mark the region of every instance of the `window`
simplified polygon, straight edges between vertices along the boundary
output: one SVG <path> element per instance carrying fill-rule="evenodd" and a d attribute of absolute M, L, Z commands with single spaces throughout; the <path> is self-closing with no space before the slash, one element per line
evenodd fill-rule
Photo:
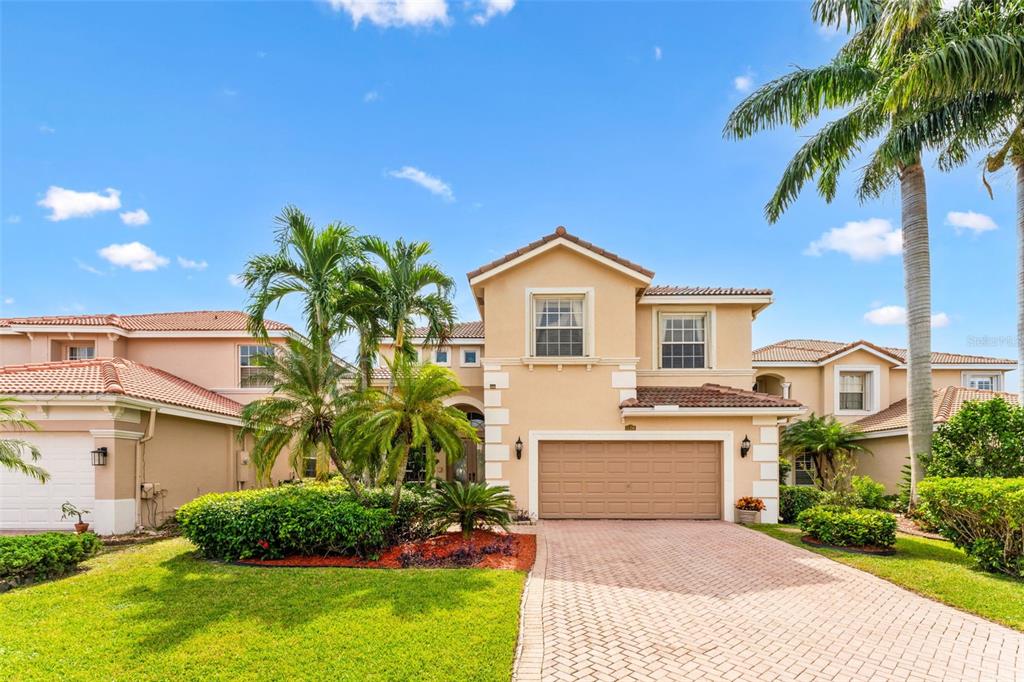
<path fill-rule="evenodd" d="M 965 386 L 974 389 L 995 391 L 1001 390 L 999 374 L 971 374 L 966 376 Z"/>
<path fill-rule="evenodd" d="M 676 369 L 706 368 L 706 316 L 702 314 L 665 314 L 660 317 L 660 347 L 661 367 Z"/>
<path fill-rule="evenodd" d="M 796 456 L 793 468 L 795 485 L 810 486 L 814 485 L 817 474 L 813 455 L 805 453 Z"/>
<path fill-rule="evenodd" d="M 538 297 L 534 299 L 534 354 L 539 357 L 581 357 L 585 356 L 584 337 L 584 296 L 561 296 L 559 297 Z"/>
<path fill-rule="evenodd" d="M 67 346 L 67 360 L 87 360 L 95 358 L 95 348 L 92 346 Z"/>
<path fill-rule="evenodd" d="M 439 349 L 434 350 L 434 362 L 435 364 L 447 366 L 449 363 L 449 351 L 447 348 Z"/>
<path fill-rule="evenodd" d="M 867 378 L 865 373 L 842 372 L 840 376 L 839 410 L 863 411 L 868 409 L 866 396 Z"/>
<path fill-rule="evenodd" d="M 303 465 L 303 477 L 308 478 L 312 478 L 316 477 L 317 471 L 317 457 L 314 456 L 304 458 Z"/>
<path fill-rule="evenodd" d="M 240 386 L 244 388 L 253 387 L 265 387 L 269 385 L 269 379 L 267 369 L 261 365 L 261 357 L 273 354 L 273 347 L 254 345 L 243 345 L 239 347 L 240 381 Z"/>
<path fill-rule="evenodd" d="M 461 365 L 470 367 L 479 365 L 479 351 L 475 348 L 464 348 L 462 351 Z"/>

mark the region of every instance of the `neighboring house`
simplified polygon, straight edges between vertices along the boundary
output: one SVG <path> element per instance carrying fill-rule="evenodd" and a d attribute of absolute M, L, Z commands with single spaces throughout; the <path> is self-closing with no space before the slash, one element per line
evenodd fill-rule
<path fill-rule="evenodd" d="M 751 326 L 758 313 L 773 302 L 768 289 L 652 286 L 654 272 L 576 237 L 560 226 L 555 232 L 467 275 L 482 321 L 459 325 L 444 348 L 423 348 L 422 337 L 415 339 L 421 359 L 451 366 L 467 389 L 450 403 L 483 418 L 483 475 L 466 460 L 457 464 L 490 483 L 509 486 L 521 508 L 540 518 L 675 518 L 732 520 L 736 498 L 753 495 L 766 499 L 765 522 L 778 520 L 778 423 L 806 412 L 797 400 L 750 391 L 756 375 L 752 363 Z M 387 371 L 378 368 L 375 381 L 387 383 Z M 391 356 L 392 346 L 385 342 L 380 355 Z"/>
<path fill-rule="evenodd" d="M 40 464 L 53 476 L 45 485 L 15 473 L 0 469 L 0 530 L 36 530 L 68 527 L 60 518 L 60 505 L 66 500 L 93 511 L 88 519 L 99 533 L 123 533 L 139 525 L 156 526 L 187 501 L 208 492 L 237 490 L 255 483 L 246 453 L 237 440 L 242 404 L 269 394 L 254 358 L 269 351 L 246 332 L 247 315 L 233 311 L 198 311 L 175 313 L 16 318 L 0 319 L 0 395 L 15 395 L 41 431 L 11 434 L 35 442 L 43 452 Z M 292 331 L 284 323 L 266 323 L 273 344 L 282 342 Z M 277 468 L 274 478 L 288 477 L 287 467 Z M 90 454 L 105 451 L 105 457 Z"/>
<path fill-rule="evenodd" d="M 875 454 L 858 456 L 857 469 L 884 484 L 894 492 L 902 480 L 902 470 L 908 459 L 906 392 L 907 387 L 906 350 L 880 346 L 862 340 L 849 343 L 830 341 L 797 339 L 777 342 L 754 351 L 752 364 L 756 371 L 755 390 L 798 400 L 818 415 L 833 415 L 842 422 L 854 424 L 863 430 L 870 441 L 865 443 Z M 974 355 L 932 352 L 932 378 L 935 391 L 935 424 L 942 424 L 968 400 L 986 400 L 998 395 L 1016 403 L 1016 397 L 1003 391 L 1007 373 L 1017 367 L 1014 360 Z M 813 485 L 814 468 L 812 456 L 797 456 L 791 475 L 792 482 L 799 485 Z"/>

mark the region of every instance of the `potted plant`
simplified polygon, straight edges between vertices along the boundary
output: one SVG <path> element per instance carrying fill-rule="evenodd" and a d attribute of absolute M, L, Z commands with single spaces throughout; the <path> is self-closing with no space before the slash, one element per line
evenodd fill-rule
<path fill-rule="evenodd" d="M 767 508 L 764 502 L 761 498 L 753 497 L 741 497 L 736 503 L 735 507 L 738 511 L 738 522 L 744 525 L 750 525 L 759 523 L 760 519 L 760 512 Z"/>
<path fill-rule="evenodd" d="M 88 510 L 80 509 L 67 500 L 61 507 L 62 515 L 62 519 L 67 519 L 73 517 L 78 519 L 74 526 L 77 533 L 83 533 L 88 530 L 89 523 L 82 521 L 82 516 L 90 513 Z"/>

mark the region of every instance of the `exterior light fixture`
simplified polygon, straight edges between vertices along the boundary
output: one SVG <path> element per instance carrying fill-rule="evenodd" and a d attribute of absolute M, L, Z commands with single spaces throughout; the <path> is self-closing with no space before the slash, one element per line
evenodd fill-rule
<path fill-rule="evenodd" d="M 107 447 L 103 446 L 91 451 L 91 462 L 93 466 L 104 466 L 106 463 L 108 452 Z"/>
<path fill-rule="evenodd" d="M 514 446 L 517 460 L 521 459 L 522 455 L 523 445 L 521 438 L 517 438 Z"/>
<path fill-rule="evenodd" d="M 746 457 L 749 452 L 751 448 L 751 442 L 748 436 L 745 435 L 744 439 L 741 442 L 740 453 L 741 457 Z"/>

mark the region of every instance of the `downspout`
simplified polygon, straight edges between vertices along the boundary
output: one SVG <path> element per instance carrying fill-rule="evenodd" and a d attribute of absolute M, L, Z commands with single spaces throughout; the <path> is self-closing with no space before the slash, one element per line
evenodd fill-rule
<path fill-rule="evenodd" d="M 149 422 L 144 436 L 136 442 L 135 455 L 135 517 L 136 522 L 135 526 L 137 529 L 142 527 L 141 496 L 142 474 L 142 467 L 144 459 L 144 444 L 150 440 L 155 435 L 155 431 L 157 408 L 151 408 Z"/>

